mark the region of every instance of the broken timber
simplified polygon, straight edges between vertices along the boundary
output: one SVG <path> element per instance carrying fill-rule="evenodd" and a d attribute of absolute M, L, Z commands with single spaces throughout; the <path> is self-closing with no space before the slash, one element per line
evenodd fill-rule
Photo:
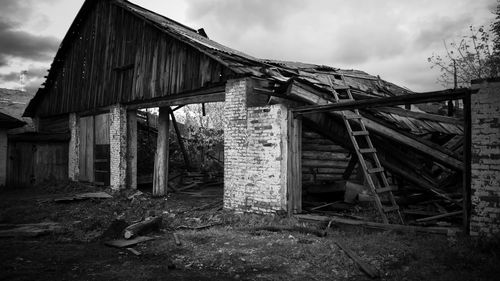
<path fill-rule="evenodd" d="M 124 233 L 124 238 L 127 239 L 131 239 L 132 237 L 159 229 L 161 225 L 162 219 L 161 217 L 148 217 L 143 221 L 133 224 L 125 228 Z"/>
<path fill-rule="evenodd" d="M 300 220 L 309 221 L 330 222 L 339 224 L 344 225 L 359 226 L 367 228 L 382 230 L 390 230 L 411 233 L 423 233 L 447 235 L 453 235 L 461 231 L 457 228 L 435 227 L 428 227 L 414 226 L 391 224 L 386 224 L 374 222 L 366 221 L 354 220 L 336 217 L 313 215 L 307 215 L 296 215 L 294 216 Z"/>
<path fill-rule="evenodd" d="M 371 278 L 375 278 L 379 277 L 379 273 L 377 269 L 366 263 L 357 255 L 345 245 L 338 241 L 335 241 L 335 244 L 341 249 L 356 263 L 359 268 Z"/>
<path fill-rule="evenodd" d="M 299 99 L 306 102 L 318 105 L 305 106 L 293 109 L 294 114 L 299 115 L 308 114 L 303 117 L 311 122 L 325 122 L 333 117 L 341 118 L 341 114 L 335 111 L 349 110 L 355 108 L 374 107 L 377 105 L 382 106 L 398 104 L 404 104 L 413 101 L 424 102 L 427 100 L 433 100 L 429 97 L 423 100 L 422 95 L 425 97 L 430 96 L 436 99 L 442 99 L 443 92 L 436 92 L 386 98 L 382 98 L 350 101 L 339 103 L 333 103 L 329 100 L 319 96 L 320 94 L 316 92 L 312 93 L 313 89 L 303 85 L 295 81 L 289 86 L 288 95 L 291 98 Z M 464 167 L 462 161 L 454 158 L 452 153 L 445 153 L 427 145 L 414 138 L 405 135 L 393 129 L 387 127 L 367 118 L 363 118 L 366 128 L 374 133 L 403 144 L 414 149 L 436 161 L 446 166 L 458 171 L 462 171 Z M 456 98 L 462 97 L 471 91 L 460 90 L 462 91 L 453 91 L 450 95 Z M 328 121 L 329 127 L 334 126 L 335 121 Z M 343 137 L 337 136 L 337 141 Z"/>

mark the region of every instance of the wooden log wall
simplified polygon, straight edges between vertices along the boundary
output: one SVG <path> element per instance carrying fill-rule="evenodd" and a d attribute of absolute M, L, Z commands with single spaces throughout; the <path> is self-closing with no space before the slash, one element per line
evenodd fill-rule
<path fill-rule="evenodd" d="M 76 19 L 79 26 L 70 31 L 67 36 L 73 36 L 74 40 L 66 41 L 70 46 L 61 46 L 66 50 L 54 63 L 46 85 L 44 96 L 37 108 L 36 116 L 50 116 L 65 113 L 92 110 L 118 103 L 139 102 L 186 92 L 225 81 L 230 72 L 226 67 L 190 46 L 174 38 L 126 10 L 110 1 L 96 1 L 96 7 L 88 11 L 88 15 Z"/>
<path fill-rule="evenodd" d="M 316 133 L 309 130 L 304 126 L 302 137 L 302 183 L 304 188 L 307 189 L 307 187 L 328 184 L 332 184 L 336 181 L 343 180 L 342 176 L 349 163 L 350 158 L 349 151 Z"/>

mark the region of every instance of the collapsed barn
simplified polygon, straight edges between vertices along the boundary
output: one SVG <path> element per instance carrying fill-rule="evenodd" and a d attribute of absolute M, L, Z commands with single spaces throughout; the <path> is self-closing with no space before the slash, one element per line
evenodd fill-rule
<path fill-rule="evenodd" d="M 317 209 L 325 214 L 335 209 L 335 193 L 354 192 L 357 199 L 372 202 L 378 212 L 377 218 L 384 223 L 404 223 L 404 215 L 459 216 L 465 230 L 475 234 L 492 234 L 499 231 L 498 202 L 498 141 L 490 137 L 499 135 L 496 118 L 499 100 L 495 95 L 495 81 L 476 81 L 475 88 L 417 94 L 379 78 L 360 71 L 339 69 L 327 66 L 259 59 L 229 48 L 210 40 L 203 29 L 195 30 L 124 0 L 86 0 L 60 46 L 45 83 L 27 107 L 25 115 L 35 119 L 40 133 L 46 131 L 44 120 L 58 120 L 67 125 L 70 132 L 68 159 L 68 175 L 71 180 L 108 183 L 115 190 L 137 187 L 137 109 L 159 107 L 156 152 L 154 158 L 153 193 L 158 196 L 166 195 L 169 176 L 169 129 L 174 107 L 197 103 L 224 102 L 224 207 L 235 211 L 264 213 L 285 212 L 291 215 Z M 461 119 L 428 113 L 411 104 L 462 99 L 464 112 Z M 404 209 L 401 205 L 410 206 L 417 196 L 423 196 L 434 205 Z M 101 158 L 109 162 L 109 172 L 102 175 L 96 165 Z M 323 193 L 333 193 L 333 197 L 325 201 Z M 96 137 L 91 142 L 86 141 L 91 135 Z"/>

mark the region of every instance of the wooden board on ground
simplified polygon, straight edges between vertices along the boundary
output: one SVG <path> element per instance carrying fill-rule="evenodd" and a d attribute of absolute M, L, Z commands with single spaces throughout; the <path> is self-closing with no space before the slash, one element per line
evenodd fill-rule
<path fill-rule="evenodd" d="M 335 240 L 335 244 L 340 248 L 356 263 L 359 268 L 371 278 L 375 278 L 379 277 L 379 273 L 377 269 L 370 265 L 366 263 L 350 249 L 346 246 L 340 242 L 336 241 Z"/>
<path fill-rule="evenodd" d="M 125 248 L 144 242 L 155 239 L 154 237 L 142 236 L 140 236 L 133 239 L 122 239 L 107 241 L 103 243 L 106 245 L 112 247 L 121 248 Z"/>
<path fill-rule="evenodd" d="M 94 192 L 92 193 L 86 193 L 78 194 L 70 196 L 60 197 L 53 200 L 56 202 L 67 202 L 80 200 L 93 199 L 107 199 L 112 198 L 114 197 L 105 192 Z"/>
<path fill-rule="evenodd" d="M 9 228 L 0 230 L 0 238 L 5 237 L 34 237 L 54 232 L 61 229 L 63 227 L 59 223 L 51 222 L 46 223 L 24 224 L 4 225 L 0 225 L 0 228 Z"/>
<path fill-rule="evenodd" d="M 458 228 L 444 227 L 426 227 L 414 226 L 391 224 L 386 224 L 374 222 L 367 221 L 353 220 L 349 219 L 330 216 L 311 215 L 309 214 L 305 215 L 299 214 L 300 215 L 295 215 L 299 220 L 314 221 L 328 222 L 332 221 L 333 223 L 347 225 L 359 226 L 369 228 L 384 230 L 391 230 L 405 232 L 438 234 L 453 235 L 462 231 Z"/>

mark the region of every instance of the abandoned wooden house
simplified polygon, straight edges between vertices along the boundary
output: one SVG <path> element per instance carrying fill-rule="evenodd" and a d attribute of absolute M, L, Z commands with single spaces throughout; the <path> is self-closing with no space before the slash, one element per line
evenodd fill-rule
<path fill-rule="evenodd" d="M 45 83 L 27 107 L 24 115 L 36 119 L 39 132 L 50 131 L 52 123 L 64 124 L 70 133 L 67 176 L 74 181 L 103 181 L 99 164 L 109 161 L 109 185 L 116 190 L 137 187 L 137 109 L 159 107 L 158 135 L 154 166 L 154 194 L 166 195 L 169 169 L 169 120 L 175 106 L 197 103 L 224 102 L 224 208 L 242 212 L 272 213 L 276 212 L 301 213 L 307 206 L 307 198 L 317 193 L 318 189 L 346 188 L 342 181 L 358 177 L 368 188 L 368 195 L 375 203 L 383 222 L 401 222 L 401 211 L 392 193 L 397 185 L 403 194 L 416 189 L 446 201 L 462 215 L 464 229 L 475 235 L 482 234 L 491 235 L 500 231 L 500 164 L 498 115 L 500 102 L 499 84 L 497 80 L 476 81 L 473 88 L 417 94 L 364 72 L 309 64 L 259 59 L 229 48 L 209 39 L 203 30 L 195 30 L 124 0 L 86 0 L 65 37 L 52 64 Z M 463 118 L 459 119 L 407 109 L 412 104 L 463 99 Z"/>

